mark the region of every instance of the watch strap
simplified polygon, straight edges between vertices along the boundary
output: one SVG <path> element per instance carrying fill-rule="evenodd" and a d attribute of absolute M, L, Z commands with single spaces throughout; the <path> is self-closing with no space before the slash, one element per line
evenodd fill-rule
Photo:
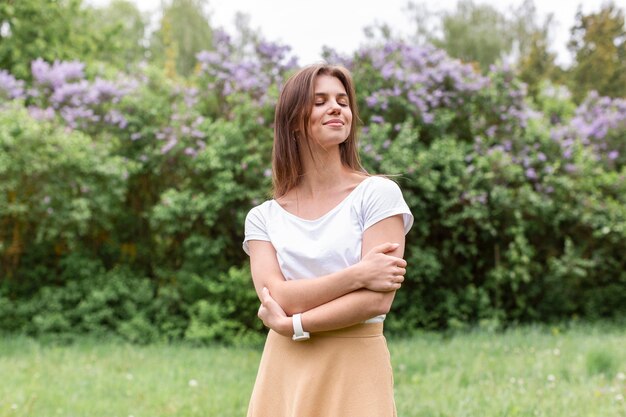
<path fill-rule="evenodd" d="M 303 330 L 301 318 L 301 313 L 297 313 L 292 316 L 292 322 L 294 333 L 292 337 L 293 341 L 302 341 L 310 339 L 310 333 Z"/>

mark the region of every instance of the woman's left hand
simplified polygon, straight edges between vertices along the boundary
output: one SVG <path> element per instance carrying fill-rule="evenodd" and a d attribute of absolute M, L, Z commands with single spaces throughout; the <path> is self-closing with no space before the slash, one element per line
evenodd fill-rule
<path fill-rule="evenodd" d="M 293 333 L 291 318 L 287 316 L 282 308 L 271 296 L 267 288 L 263 288 L 261 295 L 261 304 L 258 311 L 258 316 L 263 322 L 265 326 L 284 336 L 291 336 Z"/>

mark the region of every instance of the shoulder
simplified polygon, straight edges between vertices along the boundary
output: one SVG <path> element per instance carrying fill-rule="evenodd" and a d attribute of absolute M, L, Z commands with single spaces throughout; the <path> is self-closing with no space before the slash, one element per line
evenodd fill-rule
<path fill-rule="evenodd" d="M 409 231 L 413 223 L 413 217 L 409 208 L 405 201 L 399 186 L 394 180 L 381 176 L 374 176 L 367 179 L 368 183 L 364 189 L 361 210 L 361 214 L 363 218 L 364 230 L 381 220 L 396 215 L 401 214 L 403 218 L 405 234 Z"/>
<path fill-rule="evenodd" d="M 269 210 L 272 200 L 268 200 L 260 204 L 251 208 L 248 212 L 246 216 L 246 222 L 253 220 L 264 220 L 268 216 Z"/>
<path fill-rule="evenodd" d="M 383 176 L 372 176 L 366 179 L 367 183 L 364 188 L 366 194 L 401 194 L 401 190 L 398 184 L 393 180 Z"/>

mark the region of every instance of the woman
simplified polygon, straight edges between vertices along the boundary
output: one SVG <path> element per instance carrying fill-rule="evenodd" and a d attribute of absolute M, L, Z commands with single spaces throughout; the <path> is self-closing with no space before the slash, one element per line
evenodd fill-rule
<path fill-rule="evenodd" d="M 356 125 L 358 119 L 353 82 L 346 68 L 324 65 L 313 65 L 300 70 L 285 83 L 276 108 L 273 165 L 274 198 L 252 209 L 246 218 L 244 249 L 250 256 L 251 270 L 255 288 L 262 303 L 258 314 L 269 330 L 248 412 L 248 417 L 383 417 L 396 415 L 393 393 L 393 380 L 388 349 L 382 332 L 384 319 L 404 278 L 406 263 L 403 259 L 404 237 L 414 221 L 398 186 L 389 179 L 368 175 L 361 166 L 357 150 Z"/>

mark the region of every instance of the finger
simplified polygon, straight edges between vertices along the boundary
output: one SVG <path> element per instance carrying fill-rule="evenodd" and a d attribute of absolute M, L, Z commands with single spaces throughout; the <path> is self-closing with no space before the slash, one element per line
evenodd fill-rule
<path fill-rule="evenodd" d="M 267 288 L 268 287 L 263 287 L 262 291 L 261 292 L 261 300 L 263 304 L 266 304 L 271 297 Z"/>
<path fill-rule="evenodd" d="M 387 257 L 390 261 L 399 266 L 406 266 L 406 262 L 403 258 L 392 255 L 385 253 L 387 254 L 383 254 L 383 256 Z"/>
<path fill-rule="evenodd" d="M 400 258 L 396 258 L 396 265 L 400 267 L 401 268 L 406 268 L 406 261 L 404 259 Z"/>
<path fill-rule="evenodd" d="M 392 291 L 399 289 L 401 287 L 401 283 L 397 282 L 391 282 L 389 286 L 391 292 Z"/>
<path fill-rule="evenodd" d="M 404 268 L 398 267 L 396 270 L 396 275 L 402 275 L 402 276 L 406 274 L 406 269 Z"/>
<path fill-rule="evenodd" d="M 375 253 L 386 253 L 394 250 L 398 248 L 400 245 L 399 243 L 386 242 L 384 243 L 376 246 L 372 248 L 370 252 Z"/>

